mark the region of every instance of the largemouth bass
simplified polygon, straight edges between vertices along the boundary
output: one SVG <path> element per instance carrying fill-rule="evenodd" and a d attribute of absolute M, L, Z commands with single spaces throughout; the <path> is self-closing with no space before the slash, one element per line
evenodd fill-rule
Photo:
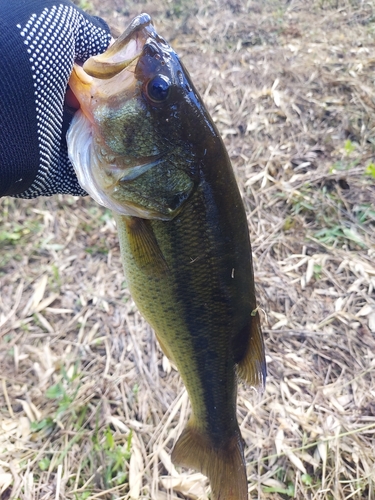
<path fill-rule="evenodd" d="M 177 366 L 188 392 L 192 408 L 190 420 L 174 446 L 172 457 L 173 463 L 193 468 L 208 476 L 214 498 L 222 500 L 245 500 L 248 496 L 247 482 L 242 440 L 236 416 L 237 378 L 255 387 L 263 387 L 266 376 L 264 348 L 255 296 L 250 241 L 245 211 L 228 155 L 218 132 L 181 61 L 164 39 L 157 34 L 148 15 L 142 14 L 134 19 L 122 36 L 104 54 L 89 59 L 83 67 L 75 66 L 69 85 L 81 104 L 68 133 L 69 153 L 82 186 L 101 204 L 112 209 L 116 218 L 124 269 L 130 291 L 140 311 L 153 328 L 163 351 Z"/>

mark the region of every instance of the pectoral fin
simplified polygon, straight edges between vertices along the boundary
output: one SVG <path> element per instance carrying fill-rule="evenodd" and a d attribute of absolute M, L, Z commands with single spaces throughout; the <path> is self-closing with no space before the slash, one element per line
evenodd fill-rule
<path fill-rule="evenodd" d="M 139 268 L 143 271 L 154 276 L 159 276 L 168 271 L 168 266 L 161 251 L 152 229 L 150 222 L 146 220 L 135 217 L 117 216 L 118 226 L 122 225 L 122 229 L 119 228 L 119 235 L 121 238 L 121 230 L 125 229 L 127 233 L 127 238 L 129 243 L 131 254 Z"/>
<path fill-rule="evenodd" d="M 250 386 L 263 390 L 264 388 L 266 377 L 266 366 L 264 344 L 260 323 L 259 312 L 255 309 L 250 316 L 250 329 L 249 327 L 247 347 L 243 356 L 238 363 L 237 372 L 240 379 Z"/>

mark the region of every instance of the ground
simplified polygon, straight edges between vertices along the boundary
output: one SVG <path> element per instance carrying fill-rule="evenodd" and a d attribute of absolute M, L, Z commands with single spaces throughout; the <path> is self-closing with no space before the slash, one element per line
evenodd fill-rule
<path fill-rule="evenodd" d="M 375 3 L 352 0 L 321 1 L 161 0 L 150 1 L 94 0 L 75 2 L 93 14 L 102 16 L 121 33 L 131 17 L 144 11 L 152 15 L 157 29 L 181 56 L 225 140 L 244 199 L 252 241 L 257 292 L 267 350 L 268 380 L 263 396 L 240 385 L 238 400 L 238 416 L 244 438 L 250 498 L 268 499 L 375 499 L 375 106 Z M 206 498 L 210 491 L 204 476 L 172 467 L 170 452 L 189 415 L 189 402 L 178 374 L 161 352 L 150 328 L 138 313 L 124 282 L 115 227 L 111 213 L 87 198 L 60 196 L 30 201 L 0 199 L 0 498 L 30 500 L 41 499 Z"/>

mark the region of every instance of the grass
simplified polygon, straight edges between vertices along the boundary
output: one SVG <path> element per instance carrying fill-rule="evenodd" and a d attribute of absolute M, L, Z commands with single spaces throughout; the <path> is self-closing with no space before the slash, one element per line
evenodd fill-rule
<path fill-rule="evenodd" d="M 375 368 L 374 364 L 375 338 L 375 138 L 375 92 L 373 86 L 373 37 L 375 30 L 374 5 L 357 1 L 225 1 L 163 2 L 127 2 L 126 11 L 130 17 L 144 10 L 153 16 L 157 29 L 180 53 L 224 138 L 244 197 L 252 241 L 258 295 L 266 341 L 269 374 L 265 394 L 260 398 L 243 386 L 239 387 L 238 416 L 244 439 L 250 497 L 262 500 L 296 498 L 303 500 L 372 499 L 375 495 Z M 111 214 L 88 199 L 58 196 L 39 200 L 0 200 L 0 497 L 13 500 L 149 498 L 155 500 L 209 498 L 208 481 L 201 475 L 173 467 L 169 454 L 189 415 L 188 400 L 177 372 L 161 352 L 149 327 L 138 313 L 124 282 L 115 227 Z M 91 0 L 89 10 L 121 29 L 126 25 L 122 2 Z"/>

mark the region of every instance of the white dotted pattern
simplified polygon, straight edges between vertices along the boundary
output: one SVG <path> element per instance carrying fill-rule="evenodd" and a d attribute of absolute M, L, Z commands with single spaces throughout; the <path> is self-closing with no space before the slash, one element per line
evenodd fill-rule
<path fill-rule="evenodd" d="M 24 26 L 17 25 L 29 56 L 30 65 L 34 82 L 34 91 L 37 121 L 40 164 L 37 177 L 27 191 L 18 196 L 24 198 L 31 198 L 42 195 L 52 195 L 58 193 L 79 195 L 86 194 L 79 185 L 72 166 L 67 156 L 65 138 L 62 138 L 63 104 L 68 80 L 75 60 L 83 61 L 92 55 L 103 52 L 110 42 L 110 35 L 103 29 L 94 25 L 77 10 L 72 6 L 60 4 L 44 9 L 40 15 L 33 14 Z"/>

